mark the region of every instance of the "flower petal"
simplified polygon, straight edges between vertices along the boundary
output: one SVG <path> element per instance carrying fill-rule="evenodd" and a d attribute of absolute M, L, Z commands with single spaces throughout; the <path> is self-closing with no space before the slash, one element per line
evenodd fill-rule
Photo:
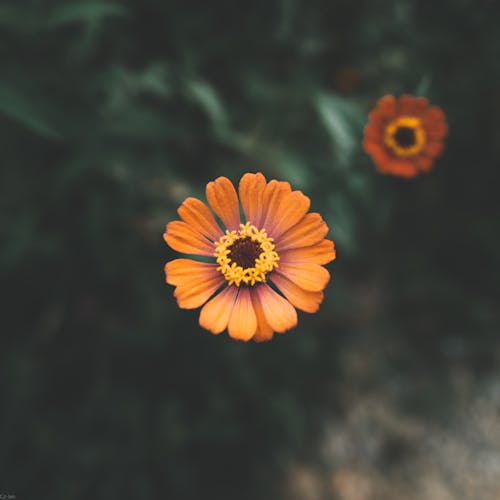
<path fill-rule="evenodd" d="M 297 313 L 294 307 L 283 297 L 273 290 L 268 285 L 264 284 L 256 287 L 256 292 L 267 322 L 272 329 L 278 333 L 282 333 L 296 326 L 297 322 Z"/>
<path fill-rule="evenodd" d="M 257 342 L 263 342 L 271 340 L 273 336 L 273 330 L 270 326 L 265 317 L 264 312 L 257 293 L 252 293 L 251 295 L 255 313 L 257 320 L 257 329 L 252 339 Z"/>
<path fill-rule="evenodd" d="M 391 117 L 396 114 L 396 99 L 391 95 L 386 95 L 378 100 L 376 110 L 382 112 L 385 116 Z"/>
<path fill-rule="evenodd" d="M 407 178 L 412 178 L 416 176 L 418 171 L 412 160 L 405 160 L 391 159 L 382 164 L 377 164 L 377 168 L 379 172 L 384 173 L 388 173 Z"/>
<path fill-rule="evenodd" d="M 420 156 L 414 160 L 417 167 L 420 171 L 425 172 L 429 171 L 432 167 L 434 162 L 433 159 L 425 156 Z"/>
<path fill-rule="evenodd" d="M 425 153 L 429 156 L 433 158 L 437 157 L 441 155 L 444 149 L 444 146 L 442 142 L 430 142 L 426 145 L 425 149 Z"/>
<path fill-rule="evenodd" d="M 324 294 L 320 291 L 314 291 L 314 292 L 305 290 L 294 283 L 284 276 L 277 273 L 273 273 L 271 280 L 284 295 L 286 298 L 292 305 L 301 310 L 310 313 L 316 313 L 323 300 Z"/>
<path fill-rule="evenodd" d="M 233 308 L 237 295 L 238 287 L 232 286 L 228 286 L 221 292 L 204 305 L 200 312 L 199 321 L 200 326 L 215 334 L 218 334 L 225 330 L 227 326 L 232 313 Z"/>
<path fill-rule="evenodd" d="M 228 331 L 230 336 L 238 340 L 247 341 L 254 336 L 257 329 L 257 320 L 252 301 L 250 290 L 245 287 L 240 287 L 239 292 L 233 307 L 228 326 Z"/>
<path fill-rule="evenodd" d="M 263 210 L 263 193 L 266 186 L 266 179 L 260 172 L 256 174 L 248 173 L 241 178 L 239 185 L 239 193 L 240 199 L 247 222 L 250 222 L 259 228 Z"/>
<path fill-rule="evenodd" d="M 278 254 L 282 251 L 290 249 L 314 245 L 324 238 L 328 231 L 328 227 L 320 215 L 313 212 L 314 213 L 309 213 L 298 223 L 291 228 L 283 235 L 275 240 L 276 249 Z"/>
<path fill-rule="evenodd" d="M 272 224 L 275 216 L 282 201 L 287 194 L 291 193 L 291 188 L 289 183 L 275 180 L 271 180 L 266 187 L 263 194 L 263 212 L 260 225 L 263 228 L 269 233 L 267 230 L 267 226 Z"/>
<path fill-rule="evenodd" d="M 386 149 L 377 142 L 365 139 L 362 144 L 364 151 L 372 157 L 373 161 L 377 167 L 383 168 L 386 163 L 390 161 L 392 157 L 389 156 Z"/>
<path fill-rule="evenodd" d="M 374 140 L 378 142 L 381 140 L 382 131 L 379 126 L 378 128 L 373 122 L 370 122 L 365 126 L 364 131 L 364 137 L 365 139 Z"/>
<path fill-rule="evenodd" d="M 225 281 L 222 275 L 218 271 L 216 277 L 202 281 L 187 282 L 183 285 L 179 285 L 175 290 L 174 295 L 180 308 L 189 309 L 197 308 L 204 304 L 212 295 L 224 285 Z"/>
<path fill-rule="evenodd" d="M 235 189 L 231 181 L 225 177 L 220 177 L 213 181 L 208 183 L 206 189 L 206 197 L 211 207 L 229 230 L 238 230 L 240 227 L 240 219 L 238 197 Z"/>
<path fill-rule="evenodd" d="M 429 141 L 442 141 L 446 136 L 448 132 L 448 128 L 446 122 L 437 122 L 430 124 L 429 122 L 426 127 L 426 133 Z"/>
<path fill-rule="evenodd" d="M 301 192 L 299 191 L 294 191 L 289 194 L 282 197 L 279 207 L 268 223 L 264 226 L 269 234 L 276 239 L 294 225 L 304 218 L 310 207 L 310 199 Z"/>
<path fill-rule="evenodd" d="M 414 116 L 415 114 L 415 98 L 409 94 L 405 94 L 400 96 L 398 100 L 397 107 L 398 113 L 399 115 Z"/>
<path fill-rule="evenodd" d="M 281 251 L 279 255 L 280 259 L 279 263 L 313 263 L 323 265 L 328 263 L 335 259 L 336 255 L 335 249 L 333 241 L 327 240 L 323 240 L 315 245 Z"/>
<path fill-rule="evenodd" d="M 291 281 L 305 290 L 310 291 L 322 291 L 326 286 L 330 278 L 330 273 L 323 267 L 317 264 L 299 263 L 301 264 L 280 263 L 275 272 L 283 275 Z"/>
<path fill-rule="evenodd" d="M 163 236 L 167 244 L 173 249 L 182 253 L 209 256 L 213 256 L 215 249 L 213 243 L 208 240 L 201 234 L 183 221 L 172 221 L 166 225 L 166 231 Z"/>
<path fill-rule="evenodd" d="M 423 115 L 422 122 L 429 140 L 434 141 L 440 141 L 445 138 L 448 132 L 448 128 L 445 116 L 442 110 L 438 106 L 434 106 L 427 109 Z"/>
<path fill-rule="evenodd" d="M 185 200 L 178 209 L 178 214 L 188 225 L 213 241 L 219 240 L 223 233 L 212 214 L 209 208 L 201 201 L 195 198 L 190 197 Z"/>
<path fill-rule="evenodd" d="M 221 275 L 219 271 L 217 271 L 217 264 L 206 263 L 184 258 L 169 261 L 165 266 L 166 282 L 172 285 L 178 286 L 193 281 L 205 281 Z"/>
<path fill-rule="evenodd" d="M 420 97 L 415 97 L 413 103 L 413 114 L 420 117 L 424 111 L 428 108 L 429 104 L 429 103 L 428 99 L 422 96 L 418 96 Z"/>

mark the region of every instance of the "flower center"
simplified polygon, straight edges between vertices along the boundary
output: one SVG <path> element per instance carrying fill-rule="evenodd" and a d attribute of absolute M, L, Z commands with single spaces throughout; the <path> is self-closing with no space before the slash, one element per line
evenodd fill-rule
<path fill-rule="evenodd" d="M 419 153 L 424 148 L 426 137 L 420 119 L 416 117 L 401 116 L 388 124 L 385 130 L 384 141 L 387 146 L 398 156 L 403 157 L 411 156 Z"/>
<path fill-rule="evenodd" d="M 415 144 L 415 133 L 413 128 L 407 127 L 399 127 L 396 131 L 393 136 L 395 141 L 401 146 L 399 147 L 408 148 Z"/>
<path fill-rule="evenodd" d="M 215 257 L 219 266 L 217 270 L 221 272 L 229 285 L 240 286 L 241 283 L 252 286 L 259 282 L 265 282 L 267 274 L 275 269 L 278 265 L 279 256 L 275 250 L 273 239 L 269 237 L 264 229 L 260 230 L 249 222 L 240 225 L 240 231 L 232 231 L 226 230 L 226 234 L 222 236 L 216 244 Z"/>

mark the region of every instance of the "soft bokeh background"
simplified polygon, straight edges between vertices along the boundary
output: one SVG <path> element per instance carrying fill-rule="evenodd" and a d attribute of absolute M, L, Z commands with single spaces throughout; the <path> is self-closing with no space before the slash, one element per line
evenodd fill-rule
<path fill-rule="evenodd" d="M 447 0 L 433 3 L 414 0 L 204 2 L 145 0 L 13 0 L 0 3 L 1 280 L 2 284 L 0 455 L 0 493 L 22 499 L 171 499 L 498 500 L 500 496 L 500 314 L 499 310 L 500 52 L 499 7 L 495 1 Z M 222 174 L 237 182 L 243 172 L 259 170 L 304 191 L 329 224 L 338 252 L 322 309 L 315 315 L 300 314 L 299 327 L 267 344 L 239 343 L 200 330 L 196 312 L 178 309 L 163 274 L 164 263 L 174 256 L 161 239 L 165 223 L 176 218 L 176 208 L 186 196 L 202 196 L 206 182 Z M 424 95 L 445 110 L 451 127 L 446 151 L 431 173 L 410 181 L 379 176 L 359 146 L 367 114 L 381 94 L 407 92 Z"/>

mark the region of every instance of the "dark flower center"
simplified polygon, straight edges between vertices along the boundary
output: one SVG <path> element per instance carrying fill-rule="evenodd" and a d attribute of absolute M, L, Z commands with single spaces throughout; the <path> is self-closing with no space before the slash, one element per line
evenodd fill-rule
<path fill-rule="evenodd" d="M 414 128 L 402 126 L 397 128 L 397 129 L 393 135 L 394 139 L 399 146 L 403 148 L 408 148 L 414 146 L 416 142 L 416 137 Z"/>
<path fill-rule="evenodd" d="M 228 256 L 231 260 L 244 269 L 255 267 L 255 261 L 260 255 L 262 251 L 260 243 L 247 237 L 245 238 L 241 238 L 235 241 L 227 248 L 230 252 Z"/>

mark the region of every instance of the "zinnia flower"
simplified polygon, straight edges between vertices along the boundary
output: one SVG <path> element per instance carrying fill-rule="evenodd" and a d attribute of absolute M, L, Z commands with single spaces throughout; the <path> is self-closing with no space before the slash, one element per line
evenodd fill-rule
<path fill-rule="evenodd" d="M 369 121 L 364 130 L 363 148 L 372 158 L 379 172 L 404 177 L 411 178 L 422 172 L 426 172 L 430 170 L 435 160 L 444 150 L 443 140 L 447 134 L 447 125 L 443 111 L 438 106 L 430 106 L 426 98 L 403 95 L 397 99 L 389 94 L 379 99 L 376 106 L 369 115 Z"/>
<path fill-rule="evenodd" d="M 169 261 L 165 266 L 166 282 L 176 287 L 174 293 L 179 307 L 189 309 L 201 307 L 199 325 L 216 335 L 227 329 L 229 335 L 237 340 L 269 341 L 275 332 L 282 333 L 297 325 L 296 308 L 311 313 L 316 312 L 323 299 L 323 291 L 331 276 L 323 266 L 335 258 L 334 243 L 324 238 L 329 230 L 319 213 L 308 213 L 311 200 L 300 191 L 292 191 L 289 183 L 272 180 L 268 183 L 262 174 L 245 173 L 239 182 L 239 197 L 231 181 L 225 177 L 220 177 L 206 186 L 206 197 L 210 206 L 225 227 L 223 231 L 206 204 L 195 198 L 187 198 L 177 210 L 182 221 L 174 221 L 167 224 L 164 239 L 171 248 L 182 253 L 213 258 L 213 262 L 204 262 L 185 257 Z M 240 201 L 245 221 L 240 220 Z"/>

